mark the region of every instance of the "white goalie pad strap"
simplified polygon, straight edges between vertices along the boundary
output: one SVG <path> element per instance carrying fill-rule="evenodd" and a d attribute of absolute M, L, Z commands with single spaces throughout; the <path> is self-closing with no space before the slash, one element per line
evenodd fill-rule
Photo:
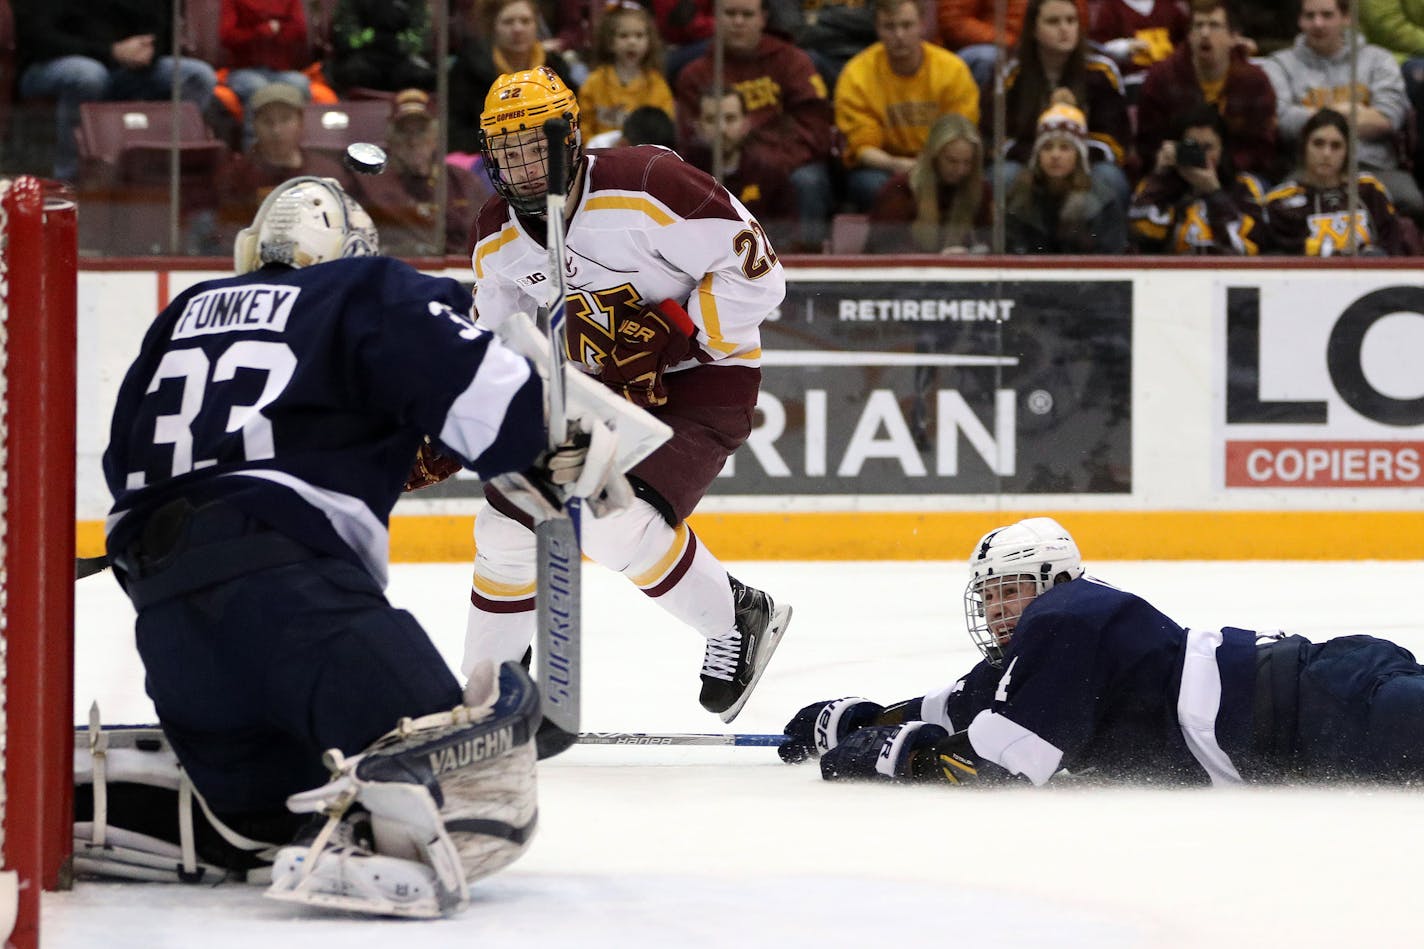
<path fill-rule="evenodd" d="M 671 429 L 642 408 L 617 396 L 572 364 L 565 366 L 566 411 L 570 419 L 600 419 L 617 435 L 618 471 L 627 472 L 671 437 Z M 531 361 L 543 379 L 548 380 L 550 357 L 547 339 L 528 314 L 517 312 L 505 315 L 480 313 L 480 324 L 491 330 L 504 344 Z"/>
<path fill-rule="evenodd" d="M 76 873 L 93 876 L 170 883 L 213 883 L 242 876 L 224 868 L 202 862 L 185 853 L 184 848 L 162 839 L 117 827 L 106 827 L 104 844 L 96 841 L 97 829 L 93 822 L 76 822 L 74 826 L 74 869 Z M 256 883 L 258 878 L 248 874 L 246 879 Z"/>
<path fill-rule="evenodd" d="M 89 785 L 93 803 L 91 820 L 74 823 L 75 871 L 98 876 L 166 882 L 209 883 L 227 878 L 254 880 L 266 875 L 265 869 L 240 872 L 206 863 L 197 856 L 195 815 L 200 809 L 210 826 L 233 850 L 249 852 L 260 860 L 270 860 L 278 845 L 239 834 L 216 817 L 191 782 L 158 726 L 100 728 L 97 707 L 91 708 L 89 728 L 76 731 L 73 765 L 76 786 Z M 125 828 L 127 820 L 140 820 L 140 816 L 114 812 L 110 804 L 110 785 L 139 785 L 172 792 L 179 840 L 175 843 Z"/>

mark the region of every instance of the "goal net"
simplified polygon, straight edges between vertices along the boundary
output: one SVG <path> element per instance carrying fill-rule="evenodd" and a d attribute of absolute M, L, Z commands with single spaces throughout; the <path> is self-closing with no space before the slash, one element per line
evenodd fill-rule
<path fill-rule="evenodd" d="M 72 647 L 75 510 L 76 209 L 72 201 L 33 178 L 0 179 L 0 753 L 0 943 L 22 949 L 39 945 L 39 891 L 68 885 L 68 857 L 72 845 L 73 653 Z"/>

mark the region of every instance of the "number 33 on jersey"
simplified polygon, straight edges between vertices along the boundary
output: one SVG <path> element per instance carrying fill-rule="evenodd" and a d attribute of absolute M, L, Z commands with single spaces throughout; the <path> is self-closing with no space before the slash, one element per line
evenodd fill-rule
<path fill-rule="evenodd" d="M 590 151 L 583 186 L 567 229 L 565 270 L 569 292 L 566 337 L 569 359 L 593 371 L 611 347 L 616 328 L 646 305 L 667 299 L 683 302 L 697 329 L 696 345 L 681 365 L 668 368 L 670 372 L 704 363 L 758 367 L 761 354 L 760 325 L 781 304 L 785 288 L 783 271 L 762 227 L 738 201 L 708 175 L 683 162 L 675 153 L 654 145 Z M 504 199 L 493 199 L 480 212 L 474 258 L 479 313 L 494 320 L 548 303 L 555 281 L 548 279 L 548 255 L 543 243 L 542 223 L 515 214 Z"/>

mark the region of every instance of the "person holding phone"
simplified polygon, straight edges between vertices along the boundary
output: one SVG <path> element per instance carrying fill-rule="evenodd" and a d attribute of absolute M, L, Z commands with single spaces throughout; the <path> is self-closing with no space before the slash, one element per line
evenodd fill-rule
<path fill-rule="evenodd" d="M 1184 114 L 1176 124 L 1174 137 L 1159 145 L 1153 169 L 1138 185 L 1129 208 L 1129 229 L 1135 247 L 1144 252 L 1238 256 L 1258 256 L 1264 233 L 1262 210 L 1263 187 L 1253 175 L 1235 172 L 1230 154 L 1225 122 L 1215 107 L 1203 105 Z"/>

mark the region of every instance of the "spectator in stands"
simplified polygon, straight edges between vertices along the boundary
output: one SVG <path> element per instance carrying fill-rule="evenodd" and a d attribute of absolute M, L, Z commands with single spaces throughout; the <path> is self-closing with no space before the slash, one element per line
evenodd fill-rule
<path fill-rule="evenodd" d="M 988 251 L 993 208 L 992 187 L 983 172 L 983 142 L 976 124 L 962 115 L 951 113 L 940 117 L 931 128 L 926 143 L 910 170 L 891 177 L 870 210 L 870 227 L 867 250 L 873 253 L 982 253 Z"/>
<path fill-rule="evenodd" d="M 953 50 L 965 61 L 986 97 L 993 90 L 993 68 L 998 56 L 994 29 L 996 0 L 937 0 L 941 39 L 946 48 Z M 1006 7 L 1005 31 L 1003 42 L 1005 49 L 1012 49 L 1019 44 L 1024 23 L 1032 23 L 1034 18 L 1026 12 L 1031 0 L 1004 0 Z M 1086 25 L 1089 21 L 1088 0 L 1074 0 L 1079 23 Z"/>
<path fill-rule="evenodd" d="M 734 90 L 719 95 L 710 93 L 703 96 L 696 125 L 696 138 L 685 154 L 690 163 L 710 174 L 720 167 L 722 185 L 746 207 L 768 232 L 773 246 L 789 245 L 795 230 L 796 202 L 785 168 L 766 152 L 765 147 L 748 142 L 750 123 L 740 94 Z M 713 154 L 720 154 L 720 162 L 714 162 Z"/>
<path fill-rule="evenodd" d="M 1294 150 L 1300 146 L 1303 126 L 1321 108 L 1332 108 L 1350 117 L 1354 100 L 1359 167 L 1371 171 L 1386 187 L 1401 212 L 1416 217 L 1424 214 L 1424 196 L 1411 176 L 1401 169 L 1394 139 L 1407 118 L 1408 105 L 1401 70 L 1395 59 L 1383 48 L 1368 44 L 1349 32 L 1346 0 L 1302 0 L 1299 19 L 1300 32 L 1293 47 L 1273 53 L 1262 66 L 1275 89 L 1282 142 Z M 1351 50 L 1355 54 L 1356 95 L 1351 96 Z"/>
<path fill-rule="evenodd" d="M 603 132 L 585 141 L 585 148 L 615 148 L 650 144 L 674 150 L 676 146 L 676 127 L 671 117 L 658 106 L 639 106 L 626 115 L 620 128 Z"/>
<path fill-rule="evenodd" d="M 895 174 L 907 173 L 915 164 L 936 118 L 947 113 L 957 113 L 976 123 L 979 119 L 979 90 L 964 63 L 956 55 L 924 41 L 919 0 L 875 0 L 875 25 L 879 41 L 849 61 L 836 86 L 834 101 L 836 124 L 846 140 L 843 156 L 849 171 L 847 184 L 850 200 L 859 212 L 869 210 L 887 181 Z"/>
<path fill-rule="evenodd" d="M 449 71 L 448 143 L 451 151 L 476 152 L 480 117 L 489 89 L 500 75 L 547 66 L 554 71 L 567 87 L 578 88 L 569 66 L 560 54 L 549 50 L 540 42 L 538 13 L 532 0 L 491 0 L 475 9 L 481 28 L 457 51 Z"/>
<path fill-rule="evenodd" d="M 1077 8 L 1071 0 L 1029 0 L 1025 22 L 1028 27 L 1021 33 L 1016 58 L 1008 63 L 1004 80 L 1007 140 L 1003 144 L 1005 182 L 1013 182 L 1024 168 L 1037 137 L 1039 118 L 1053 102 L 1067 102 L 1085 114 L 1088 132 L 1087 145 L 1091 159 L 1090 175 L 1117 194 L 1119 209 L 1125 208 L 1131 192 L 1123 166 L 1130 143 L 1130 126 L 1121 77 L 1111 59 L 1091 51 L 1083 32 Z M 987 110 L 982 118 L 986 139 L 991 129 Z"/>
<path fill-rule="evenodd" d="M 261 202 L 274 187 L 291 177 L 306 175 L 336 178 L 348 191 L 353 189 L 350 175 L 340 163 L 323 155 L 306 151 L 301 148 L 305 103 L 301 91 L 282 83 L 271 83 L 254 93 L 247 106 L 253 117 L 254 141 L 248 150 L 232 158 L 219 181 L 219 227 L 215 239 L 219 245 L 229 246 L 237 231 L 251 222 Z"/>
<path fill-rule="evenodd" d="M 390 163 L 381 175 L 352 177 L 349 191 L 368 212 L 380 231 L 382 253 L 401 257 L 468 254 L 477 212 L 493 191 L 486 177 L 477 177 L 465 168 L 447 165 L 439 159 L 439 124 L 430 106 L 430 96 L 421 89 L 400 91 L 394 99 L 385 141 Z M 444 242 L 436 232 L 439 219 L 438 180 L 443 165 L 445 179 Z"/>
<path fill-rule="evenodd" d="M 21 99 L 56 99 L 56 143 L 53 174 L 61 180 L 74 181 L 78 173 L 78 149 L 75 135 L 81 103 L 104 100 L 161 100 L 170 98 L 175 71 L 181 97 L 206 110 L 217 81 L 212 66 L 197 59 L 170 56 L 172 31 L 169 0 L 39 0 L 15 4 L 18 91 Z"/>
<path fill-rule="evenodd" d="M 1111 186 L 1092 178 L 1089 172 L 1089 130 L 1083 113 L 1074 106 L 1058 103 L 1046 110 L 1039 121 L 1030 163 L 1012 183 L 1005 203 L 1006 249 L 1015 254 L 1120 254 L 1126 247 L 1126 224 L 1124 208 Z"/>
<path fill-rule="evenodd" d="M 640 106 L 650 105 L 663 109 L 670 118 L 675 114 L 671 90 L 663 76 L 664 52 L 650 14 L 633 0 L 620 0 L 619 4 L 605 12 L 598 25 L 593 55 L 594 69 L 578 92 L 582 127 L 586 141 L 603 132 L 622 129 L 626 115 Z"/>
<path fill-rule="evenodd" d="M 1189 25 L 1188 11 L 1182 0 L 1097 0 L 1091 7 L 1091 23 L 1087 35 L 1119 66 L 1130 102 L 1134 101 L 1149 68 L 1169 57 L 1175 47 L 1186 39 Z"/>
<path fill-rule="evenodd" d="M 1351 230 L 1355 240 L 1354 252 L 1365 255 L 1398 256 L 1405 252 L 1402 228 L 1386 187 L 1371 173 L 1358 174 L 1358 202 L 1351 228 L 1347 183 L 1350 154 L 1349 123 L 1341 113 L 1329 107 L 1317 110 L 1301 129 L 1300 163 L 1294 175 L 1266 195 L 1265 211 L 1276 249 L 1287 254 L 1325 257 L 1351 253 Z"/>
<path fill-rule="evenodd" d="M 723 0 L 721 29 L 724 43 L 723 82 L 739 93 L 750 125 L 747 141 L 784 169 L 796 196 L 799 221 L 798 245 L 804 250 L 819 250 L 825 240 L 831 207 L 831 190 L 828 163 L 831 150 L 832 111 L 823 80 L 806 54 L 790 44 L 765 33 L 766 15 L 762 0 Z M 709 53 L 685 66 L 676 83 L 680 143 L 689 144 L 695 142 L 695 124 L 700 114 L 702 97 L 713 90 L 713 58 Z"/>
<path fill-rule="evenodd" d="M 1400 63 L 1407 98 L 1413 111 L 1415 122 L 1424 112 L 1424 6 L 1412 0 L 1360 0 L 1359 16 L 1361 27 L 1366 39 L 1390 51 Z M 1414 154 L 1408 157 L 1412 160 L 1417 182 L 1419 172 L 1424 165 L 1424 137 L 1418 134 L 1416 129 Z"/>
<path fill-rule="evenodd" d="M 243 110 L 243 148 L 249 147 L 253 141 L 252 122 L 247 108 L 251 95 L 270 82 L 282 82 L 298 88 L 308 100 L 310 83 L 303 70 L 311 61 L 306 19 L 302 0 L 221 0 L 219 39 L 227 55 L 226 85 L 236 96 Z"/>
<path fill-rule="evenodd" d="M 1223 116 L 1231 164 L 1237 172 L 1252 173 L 1268 183 L 1277 180 L 1282 171 L 1278 155 L 1275 91 L 1265 73 L 1249 61 L 1236 36 L 1234 14 L 1226 0 L 1191 0 L 1190 36 L 1168 59 L 1152 68 L 1144 82 L 1137 112 L 1137 153 L 1143 164 L 1155 161 L 1175 119 L 1205 104 L 1215 107 Z"/>
<path fill-rule="evenodd" d="M 808 54 L 829 88 L 834 88 L 841 72 L 849 60 L 867 48 L 878 39 L 874 18 L 874 3 L 869 0 L 771 0 L 771 29 L 790 35 L 796 46 Z"/>
<path fill-rule="evenodd" d="M 432 38 L 427 0 L 338 0 L 332 19 L 332 50 L 330 60 L 330 79 L 337 92 L 344 95 L 361 88 L 393 92 L 406 88 L 434 89 L 436 75 L 430 61 Z"/>
<path fill-rule="evenodd" d="M 669 46 L 666 62 L 666 75 L 674 85 L 683 67 L 706 52 L 716 26 L 713 0 L 651 0 L 651 7 L 659 34 Z"/>
<path fill-rule="evenodd" d="M 1252 175 L 1236 172 L 1232 165 L 1225 122 L 1215 107 L 1204 104 L 1176 119 L 1174 139 L 1161 143 L 1151 172 L 1139 183 L 1129 209 L 1129 227 L 1136 247 L 1145 252 L 1234 256 L 1257 256 L 1266 235 L 1262 209 L 1264 197 L 1260 182 Z"/>

